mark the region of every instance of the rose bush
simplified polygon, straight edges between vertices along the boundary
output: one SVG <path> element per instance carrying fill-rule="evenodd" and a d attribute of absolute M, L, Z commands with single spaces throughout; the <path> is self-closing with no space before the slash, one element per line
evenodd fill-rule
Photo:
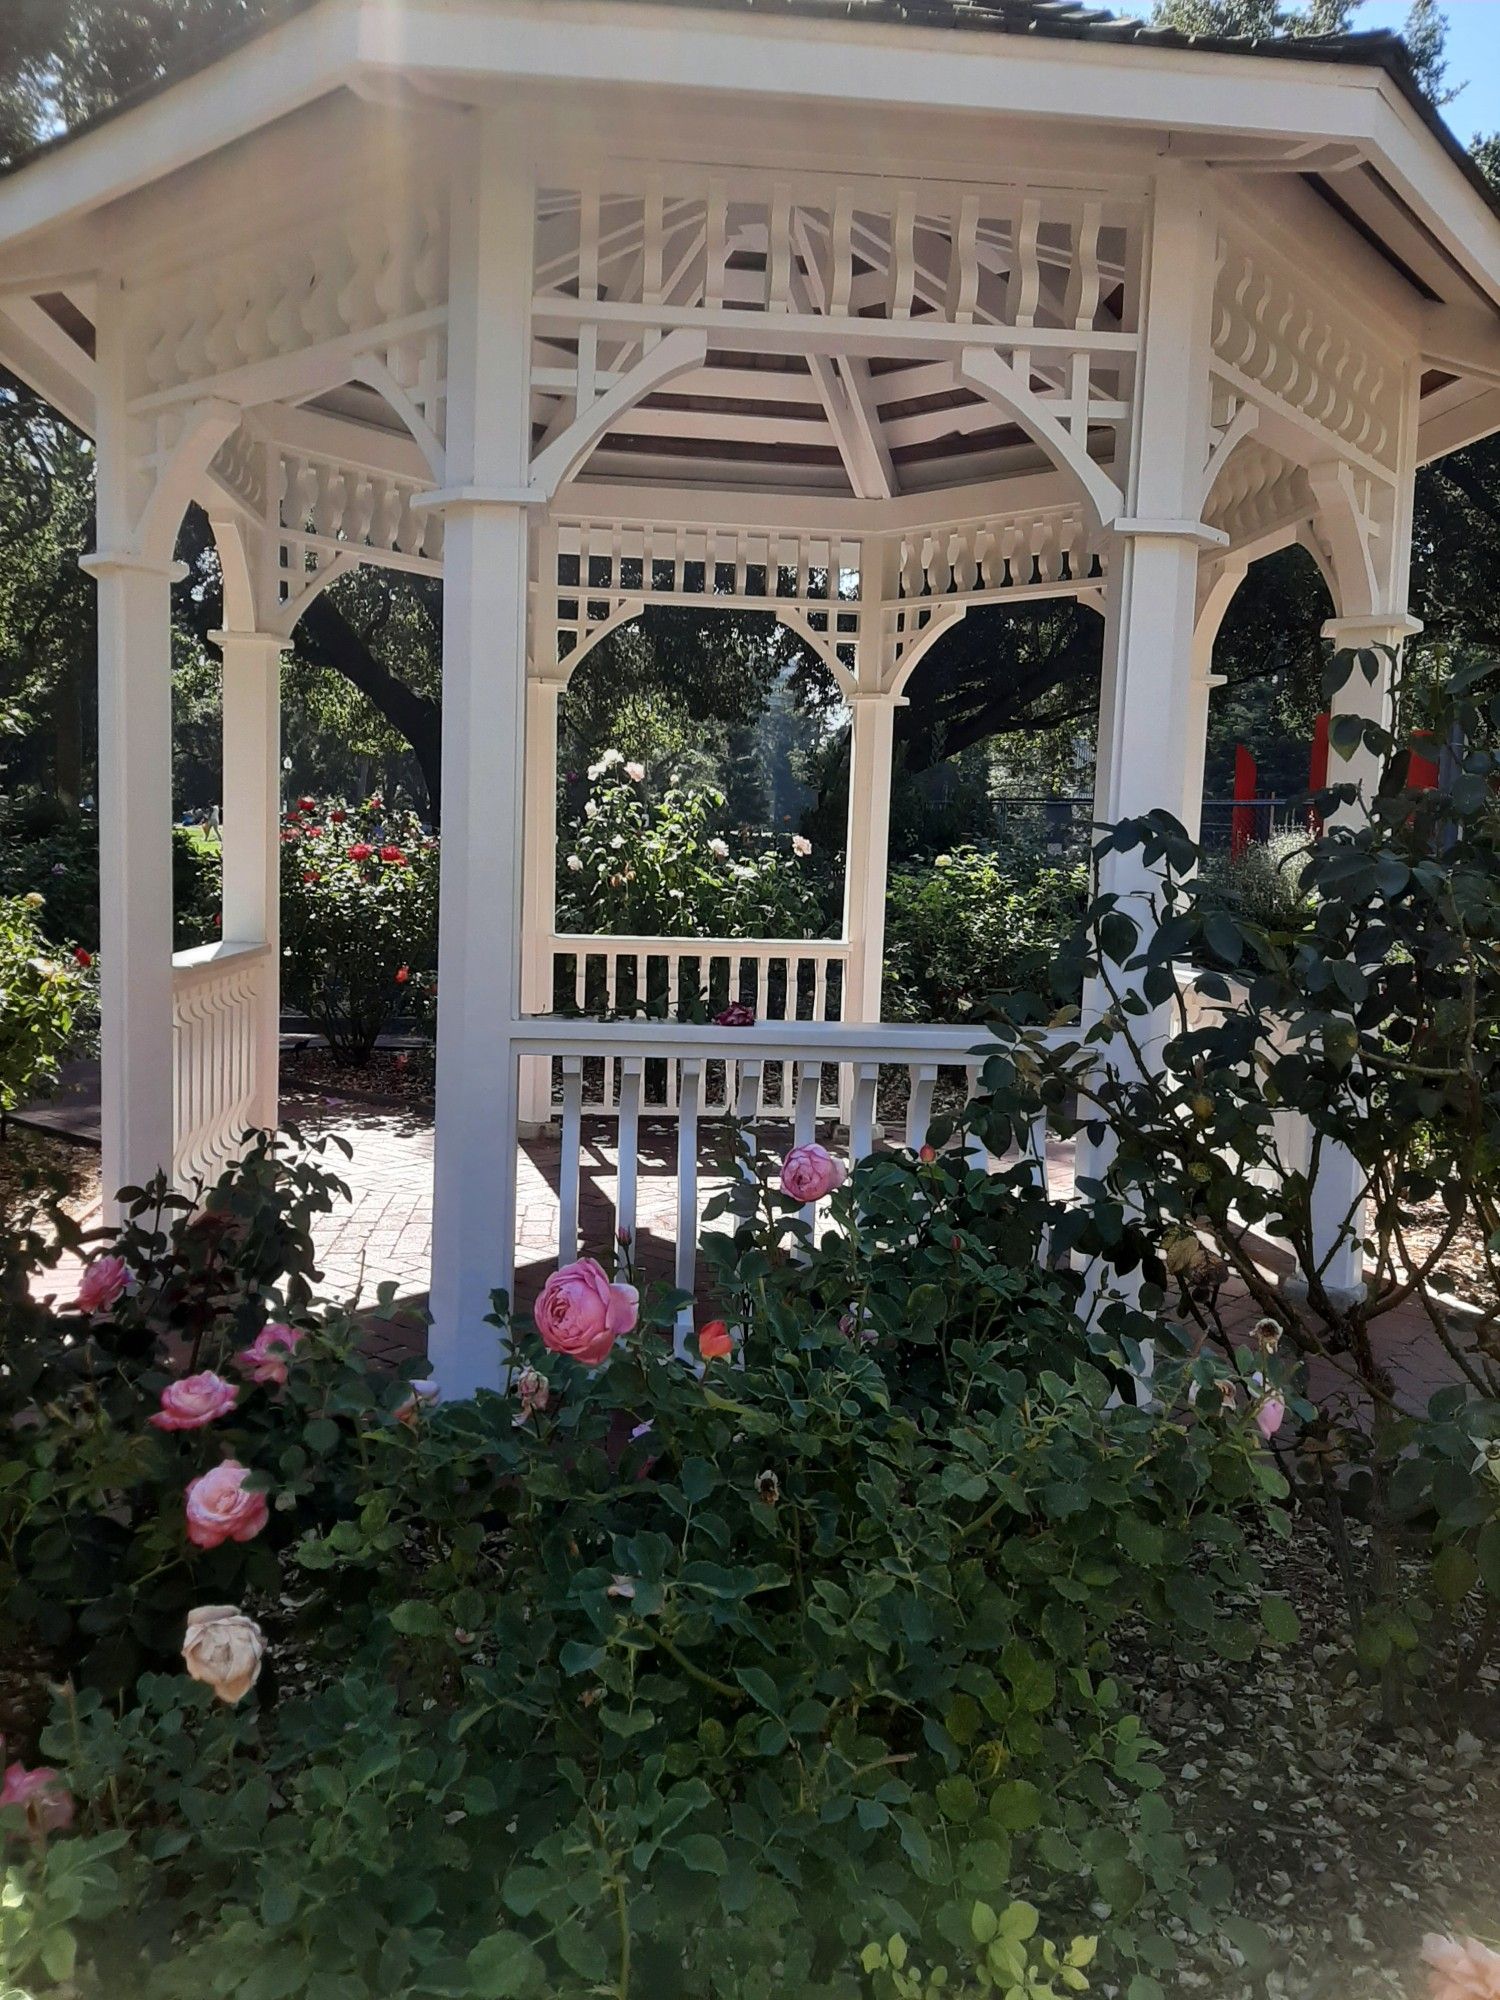
<path fill-rule="evenodd" d="M 1037 1267 L 1038 1200 L 1025 1174 L 972 1174 L 960 1155 L 888 1156 L 827 1178 L 817 1243 L 775 1166 L 736 1186 L 705 1248 L 723 1305 L 699 1339 L 705 1373 L 672 1358 L 680 1296 L 642 1297 L 587 1258 L 556 1274 L 534 1323 L 515 1323 L 512 1390 L 455 1403 L 364 1362 L 352 1326 L 308 1298 L 308 1214 L 337 1192 L 312 1164 L 268 1141 L 195 1212 L 146 1190 L 117 1250 L 128 1278 L 95 1313 L 20 1307 L 0 1390 L 10 1454 L 0 1485 L 0 1616 L 25 1719 L 11 1754 L 55 1777 L 73 1817 L 14 1840 L 0 1900 L 0 1978 L 74 1999 L 388 2000 L 388 1996 L 862 2000 L 875 1936 L 931 1964 L 1049 1968 L 1047 1938 L 1098 1939 L 1098 1978 L 1160 2000 L 1172 1955 L 1165 1928 L 1214 1937 L 1229 1878 L 1173 1829 L 1153 1744 L 1133 1713 L 1117 1635 L 1244 1659 L 1281 1614 L 1262 1607 L 1243 1535 L 1281 1493 L 1243 1395 L 1226 1408 L 1215 1363 L 1160 1344 L 1154 1408 L 1110 1398 L 1145 1321 L 1090 1333 L 1073 1314 L 1076 1280 Z M 208 1419 L 184 1430 L 153 1425 L 174 1386 Z M 7 1256 L 7 1297 L 41 1252 L 25 1229 Z M 260 1340 L 278 1371 L 235 1370 Z"/>
<path fill-rule="evenodd" d="M 817 873 L 811 843 L 801 837 L 759 840 L 725 829 L 725 796 L 707 786 L 670 784 L 660 796 L 650 791 L 646 767 L 625 763 L 617 752 L 607 751 L 587 772 L 588 792 L 580 816 L 559 834 L 558 929 L 592 935 L 802 939 L 830 935 L 828 886 Z M 657 966 L 658 983 L 644 992 L 617 992 L 620 1007 L 703 1016 L 740 1000 L 721 983 L 699 993 L 687 966 L 679 993 L 667 993 L 664 966 Z M 560 972 L 557 1003 L 563 1011 L 576 1005 L 571 971 Z M 590 1007 L 602 1003 L 603 985 L 587 994 Z"/>
<path fill-rule="evenodd" d="M 70 956 L 58 956 L 44 938 L 39 921 L 43 904 L 37 892 L 0 900 L 0 1114 L 15 1108 L 55 1080 L 57 1070 L 73 1043 L 88 988 L 82 969 Z"/>
<path fill-rule="evenodd" d="M 281 836 L 282 989 L 286 1003 L 303 1011 L 337 1053 L 354 1064 L 366 1064 L 381 1032 L 389 1027 L 430 1021 L 436 988 L 439 844 L 411 814 L 394 812 L 375 797 L 359 806 L 309 799 L 296 802 L 284 817 Z"/>

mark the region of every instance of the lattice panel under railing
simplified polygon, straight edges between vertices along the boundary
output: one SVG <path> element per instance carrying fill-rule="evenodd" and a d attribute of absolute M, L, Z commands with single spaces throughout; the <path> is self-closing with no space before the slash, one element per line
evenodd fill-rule
<path fill-rule="evenodd" d="M 212 1183 L 239 1151 L 245 1132 L 253 1124 L 263 1081 L 258 1072 L 258 1019 L 274 969 L 269 946 L 237 948 L 225 946 L 181 954 L 174 964 L 173 989 L 174 1058 L 174 1184 L 189 1191 L 199 1182 Z"/>
<path fill-rule="evenodd" d="M 563 519 L 544 538 L 539 568 L 544 580 L 540 623 L 555 635 L 556 662 L 580 659 L 598 639 L 651 604 L 667 603 L 724 610 L 770 612 L 801 633 L 835 671 L 854 675 L 865 614 L 860 543 L 826 535 L 719 530 Z"/>

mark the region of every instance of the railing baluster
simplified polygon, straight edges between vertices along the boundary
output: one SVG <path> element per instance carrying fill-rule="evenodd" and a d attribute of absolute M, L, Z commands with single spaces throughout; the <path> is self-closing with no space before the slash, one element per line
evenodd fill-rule
<path fill-rule="evenodd" d="M 560 1143 L 558 1259 L 561 1265 L 573 1261 L 578 1253 L 581 1150 L 582 1057 L 565 1055 L 562 1062 L 563 1096 Z"/>
<path fill-rule="evenodd" d="M 734 1114 L 742 1127 L 741 1140 L 742 1151 L 739 1164 L 741 1177 L 754 1180 L 754 1158 L 758 1147 L 753 1122 L 757 1114 L 762 1086 L 762 1062 L 752 1059 L 739 1062 Z"/>
<path fill-rule="evenodd" d="M 989 1151 L 982 1138 L 971 1129 L 966 1134 L 965 1155 L 970 1167 L 980 1172 L 989 1173 L 994 1169 Z M 977 1091 L 979 1072 L 977 1067 L 969 1066 L 966 1071 L 967 1087 L 966 1103 L 972 1103 Z"/>
<path fill-rule="evenodd" d="M 875 1063 L 860 1063 L 853 1066 L 854 1076 L 850 1113 L 851 1157 L 856 1161 L 867 1157 L 874 1151 L 874 1122 L 879 1079 L 879 1065 Z"/>
<path fill-rule="evenodd" d="M 938 1073 L 936 1064 L 918 1064 L 909 1070 L 910 1085 L 905 1133 L 905 1144 L 910 1151 L 917 1151 L 926 1143 L 932 1118 L 933 1095 Z"/>
<path fill-rule="evenodd" d="M 681 1058 L 678 1103 L 676 1282 L 678 1290 L 691 1295 L 695 1289 L 699 1203 L 698 1198 L 698 1130 L 704 1062 L 697 1056 Z M 678 1312 L 673 1348 L 680 1358 L 685 1357 L 695 1318 L 691 1302 Z"/>
<path fill-rule="evenodd" d="M 642 1088 L 643 1061 L 638 1057 L 623 1057 L 620 1063 L 620 1097 L 617 1142 L 616 1270 L 623 1271 L 634 1245 L 637 1222 L 639 1150 L 639 1122 Z M 621 1242 L 622 1234 L 629 1239 Z"/>

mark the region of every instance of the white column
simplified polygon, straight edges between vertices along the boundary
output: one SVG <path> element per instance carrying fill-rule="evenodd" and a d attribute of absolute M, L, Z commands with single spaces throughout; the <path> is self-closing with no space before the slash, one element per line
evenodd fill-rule
<path fill-rule="evenodd" d="M 443 681 L 444 841 L 440 904 L 431 1358 L 434 1375 L 449 1397 L 501 1382 L 501 1354 L 495 1330 L 483 1324 L 493 1289 L 514 1287 L 519 1072 L 512 1032 L 521 1008 L 522 873 L 527 635 L 530 306 L 534 201 L 530 181 L 506 152 L 506 121 L 490 114 L 455 183 L 451 269 L 447 487 L 430 502 L 446 507 Z"/>
<path fill-rule="evenodd" d="M 524 909 L 522 960 L 522 1012 L 531 1015 L 551 1013 L 554 993 L 553 940 L 556 930 L 557 798 L 557 749 L 559 702 L 563 689 L 561 681 L 533 675 L 526 682 Z M 521 1059 L 521 1117 L 522 1129 L 533 1134 L 551 1119 L 551 1058 L 534 1056 Z"/>
<path fill-rule="evenodd" d="M 1364 1284 L 1367 1175 L 1347 1149 L 1325 1139 L 1321 1145 L 1310 1192 L 1310 1225 L 1313 1255 L 1324 1289 L 1335 1304 L 1356 1296 Z M 1329 619 L 1321 631 L 1337 651 L 1379 647 L 1382 667 L 1371 683 L 1357 667 L 1335 696 L 1331 715 L 1358 715 L 1390 731 L 1394 726 L 1395 667 L 1405 639 L 1421 630 L 1420 622 L 1401 613 Z M 1328 824 L 1353 830 L 1364 824 L 1379 779 L 1382 759 L 1363 746 L 1344 759 L 1330 743 L 1328 782 L 1358 784 L 1360 798 L 1333 811 Z M 1297 1163 L 1312 1168 L 1310 1131 L 1305 1138 L 1307 1157 Z"/>
<path fill-rule="evenodd" d="M 845 884 L 844 933 L 850 945 L 849 971 L 843 1001 L 844 1020 L 877 1023 L 880 1019 L 887 884 L 894 714 L 901 698 L 880 691 L 861 689 L 848 696 L 851 715 L 848 815 Z"/>
<path fill-rule="evenodd" d="M 226 942 L 269 945 L 270 955 L 258 986 L 254 1032 L 256 1089 L 251 1121 L 257 1128 L 272 1129 L 278 1122 L 280 1015 L 279 896 L 280 838 L 280 672 L 284 640 L 274 635 L 244 631 L 224 631 L 210 635 L 222 656 L 222 936 Z"/>
<path fill-rule="evenodd" d="M 1245 558 L 1228 557 L 1200 564 L 1197 616 L 1194 629 L 1186 722 L 1186 757 L 1181 804 L 1177 816 L 1194 841 L 1200 840 L 1209 711 L 1213 690 L 1224 684 L 1224 677 L 1213 673 L 1214 647 L 1224 616 L 1249 566 Z"/>
<path fill-rule="evenodd" d="M 1127 488 L 1128 513 L 1114 523 L 1108 574 L 1094 817 L 1103 827 L 1162 808 L 1181 818 L 1195 774 L 1201 791 L 1201 745 L 1207 690 L 1194 700 L 1200 550 L 1223 546 L 1225 538 L 1199 520 L 1210 443 L 1211 310 L 1215 275 L 1216 229 L 1205 176 L 1172 166 L 1157 175 L 1143 292 L 1144 331 Z M 1108 855 L 1100 866 L 1100 891 L 1115 894 L 1146 933 L 1153 921 L 1147 904 L 1156 882 L 1139 851 Z M 1109 1156 L 1080 1137 L 1077 1167 L 1080 1178 L 1100 1175 Z M 1085 1020 L 1097 1020 L 1109 1003 L 1102 978 L 1084 996 Z M 1147 1056 L 1162 1028 L 1138 1017 L 1130 1031 Z M 1112 1058 L 1123 1070 L 1131 1059 L 1118 1047 Z M 1110 977 L 1117 989 L 1127 977 L 1111 966 Z"/>
<path fill-rule="evenodd" d="M 106 1221 L 120 1219 L 119 1188 L 144 1184 L 173 1163 L 173 940 L 170 590 L 174 571 L 105 549 L 83 562 L 98 584 L 98 819 L 100 852 L 101 1162 Z M 112 475 L 101 446 L 98 474 L 101 488 Z"/>

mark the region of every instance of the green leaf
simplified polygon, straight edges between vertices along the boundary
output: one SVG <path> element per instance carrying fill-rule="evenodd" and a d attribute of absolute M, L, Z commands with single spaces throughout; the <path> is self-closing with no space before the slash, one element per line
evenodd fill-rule
<path fill-rule="evenodd" d="M 708 1834 L 694 1833 L 685 1836 L 674 1844 L 674 1849 L 686 1867 L 696 1872 L 710 1874 L 721 1878 L 729 1872 L 727 1858 L 720 1840 Z"/>
<path fill-rule="evenodd" d="M 1433 1586 L 1440 1599 L 1448 1606 L 1455 1607 L 1462 1603 L 1480 1577 L 1479 1563 L 1461 1543 L 1451 1542 L 1438 1551 L 1432 1563 Z"/>
<path fill-rule="evenodd" d="M 1000 1784 L 991 1795 L 989 1808 L 990 1814 L 997 1824 L 1010 1832 L 1025 1831 L 1037 1825 L 1041 1817 L 1042 1805 L 1041 1794 L 1036 1785 L 1025 1779 L 1013 1779 Z"/>
<path fill-rule="evenodd" d="M 423 1600 L 407 1600 L 396 1605 L 388 1614 L 392 1628 L 403 1635 L 415 1637 L 439 1637 L 447 1630 L 444 1620 L 435 1606 Z"/>
<path fill-rule="evenodd" d="M 1492 1597 L 1500 1598 L 1500 1520 L 1491 1520 L 1480 1530 L 1475 1551 L 1478 1569 L 1486 1590 Z"/>
<path fill-rule="evenodd" d="M 470 1951 L 465 1965 L 477 2000 L 525 2000 L 542 1990 L 545 1974 L 543 1962 L 527 1941 L 513 1933 L 503 1932 L 484 1940 Z"/>
<path fill-rule="evenodd" d="M 1262 1622 L 1269 1638 L 1274 1645 L 1283 1646 L 1293 1644 L 1300 1634 L 1300 1621 L 1287 1599 L 1278 1595 L 1262 1596 L 1260 1607 Z"/>
<path fill-rule="evenodd" d="M 1139 1900 L 1144 1888 L 1144 1879 L 1134 1863 L 1123 1857 L 1114 1857 L 1098 1861 L 1094 1870 L 1100 1893 L 1116 1915 L 1127 1914 Z"/>
<path fill-rule="evenodd" d="M 971 1930 L 975 1941 L 981 1945 L 986 1945 L 996 1936 L 999 1926 L 997 1915 L 990 1906 L 982 1902 L 977 1902 L 974 1906 L 971 1915 Z"/>
<path fill-rule="evenodd" d="M 935 1797 L 939 1810 L 945 1819 L 965 1824 L 974 1817 L 979 1807 L 978 1793 L 971 1780 L 961 1774 L 940 1780 L 935 1789 Z"/>
<path fill-rule="evenodd" d="M 576 1640 L 570 1640 L 563 1645 L 559 1653 L 559 1665 L 564 1675 L 571 1676 L 595 1670 L 605 1658 L 605 1647 L 592 1646 Z"/>
<path fill-rule="evenodd" d="M 756 1704 L 773 1715 L 779 1716 L 781 1712 L 781 1697 L 775 1683 L 767 1673 L 757 1668 L 735 1669 L 735 1678 Z"/>

